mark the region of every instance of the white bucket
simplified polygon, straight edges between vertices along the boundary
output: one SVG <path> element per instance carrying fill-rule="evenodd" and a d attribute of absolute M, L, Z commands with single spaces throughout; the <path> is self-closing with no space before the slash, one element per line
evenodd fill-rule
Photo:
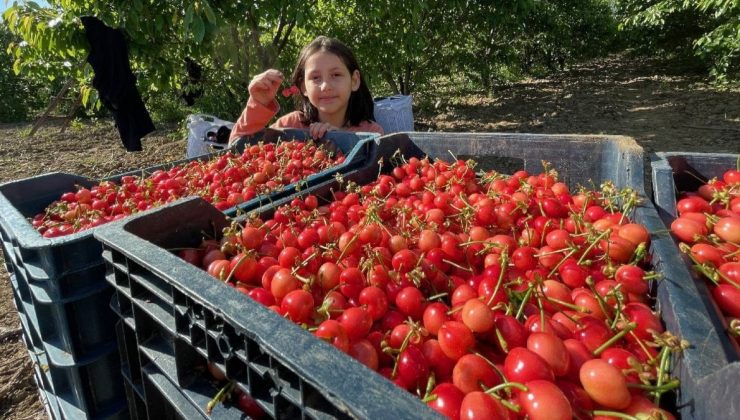
<path fill-rule="evenodd" d="M 388 97 L 376 99 L 374 113 L 376 122 L 383 127 L 385 134 L 396 132 L 410 131 L 414 131 L 414 127 L 412 107 L 412 97 L 409 95 L 396 95 Z"/>
<path fill-rule="evenodd" d="M 212 140 L 220 127 L 225 126 L 230 129 L 234 126 L 233 122 L 226 121 L 210 115 L 204 114 L 190 114 L 186 120 L 186 125 L 188 132 L 188 140 L 186 157 L 191 158 L 221 150 L 227 147 L 227 144 L 219 143 Z M 209 132 L 214 136 L 209 138 Z"/>

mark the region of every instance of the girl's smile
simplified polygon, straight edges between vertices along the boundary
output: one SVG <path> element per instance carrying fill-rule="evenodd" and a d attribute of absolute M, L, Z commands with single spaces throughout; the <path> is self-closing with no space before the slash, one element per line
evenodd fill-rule
<path fill-rule="evenodd" d="M 351 93 L 359 87 L 360 81 L 360 75 L 358 70 L 351 74 L 345 64 L 337 55 L 324 51 L 320 51 L 310 56 L 306 61 L 303 86 L 301 88 L 303 93 L 314 106 L 318 109 L 320 121 L 329 123 L 337 127 L 345 126 L 348 103 Z"/>

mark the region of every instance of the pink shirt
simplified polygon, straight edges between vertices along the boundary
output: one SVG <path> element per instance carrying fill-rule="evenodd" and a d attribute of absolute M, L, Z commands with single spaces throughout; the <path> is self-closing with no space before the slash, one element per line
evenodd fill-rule
<path fill-rule="evenodd" d="M 268 107 L 254 100 L 250 97 L 243 112 L 235 124 L 232 130 L 229 141 L 230 143 L 242 136 L 251 135 L 263 129 L 272 118 L 276 115 L 279 110 L 279 104 L 274 100 Z M 275 123 L 270 126 L 273 128 L 308 128 L 308 126 L 301 121 L 302 111 L 294 111 L 278 119 Z M 372 132 L 384 134 L 383 128 L 375 122 L 368 121 L 364 121 L 357 125 L 346 128 L 346 131 L 357 132 Z"/>

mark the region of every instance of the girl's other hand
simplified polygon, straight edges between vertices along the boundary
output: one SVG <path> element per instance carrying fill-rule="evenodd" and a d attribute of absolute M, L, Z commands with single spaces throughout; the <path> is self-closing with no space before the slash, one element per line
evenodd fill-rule
<path fill-rule="evenodd" d="M 274 69 L 270 69 L 255 76 L 251 81 L 248 87 L 250 97 L 263 105 L 267 106 L 271 103 L 283 81 L 284 77 L 280 71 Z"/>
<path fill-rule="evenodd" d="M 328 123 L 316 122 L 317 123 L 312 123 L 309 127 L 310 136 L 314 139 L 318 139 L 323 137 L 327 132 L 332 131 L 338 130 L 339 129 Z"/>

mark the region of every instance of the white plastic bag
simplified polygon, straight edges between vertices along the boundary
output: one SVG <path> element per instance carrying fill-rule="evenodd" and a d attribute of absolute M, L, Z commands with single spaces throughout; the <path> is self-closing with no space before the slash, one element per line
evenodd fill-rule
<path fill-rule="evenodd" d="M 395 95 L 390 97 L 380 98 L 374 101 L 375 105 L 374 113 L 376 122 L 383 127 L 385 134 L 396 132 L 409 131 L 414 131 L 413 115 L 412 108 L 412 97 L 409 95 Z"/>
<path fill-rule="evenodd" d="M 186 120 L 186 125 L 188 132 L 188 140 L 186 156 L 188 158 L 196 157 L 205 154 L 218 150 L 224 149 L 228 145 L 210 140 L 208 136 L 209 132 L 215 136 L 215 132 L 222 126 L 226 126 L 231 129 L 235 126 L 233 122 L 222 120 L 214 116 L 203 114 L 190 114 Z"/>

